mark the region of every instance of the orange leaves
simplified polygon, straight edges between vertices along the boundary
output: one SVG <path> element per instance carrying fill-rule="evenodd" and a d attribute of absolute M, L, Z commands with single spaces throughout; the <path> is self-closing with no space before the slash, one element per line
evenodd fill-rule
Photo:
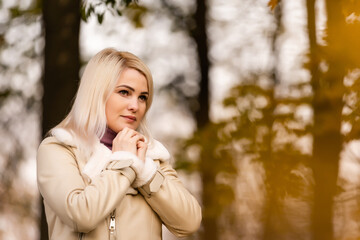
<path fill-rule="evenodd" d="M 360 1 L 356 0 L 343 0 L 341 1 L 342 5 L 342 8 L 343 14 L 347 17 L 353 14 L 353 15 L 358 17 L 360 13 Z"/>
<path fill-rule="evenodd" d="M 275 8 L 278 4 L 280 0 L 269 0 L 268 5 L 271 9 L 272 10 L 276 9 Z"/>

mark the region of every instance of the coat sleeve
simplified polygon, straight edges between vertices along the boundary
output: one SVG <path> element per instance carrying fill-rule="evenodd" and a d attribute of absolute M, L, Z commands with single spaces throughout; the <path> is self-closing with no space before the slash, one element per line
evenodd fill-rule
<path fill-rule="evenodd" d="M 164 179 L 159 190 L 149 196 L 150 195 L 143 194 L 145 199 L 148 203 L 161 219 L 166 227 L 175 235 L 178 237 L 184 237 L 198 230 L 200 226 L 202 217 L 200 205 L 193 195 L 186 189 L 178 178 L 176 171 L 171 167 L 168 161 L 161 163 L 159 170 L 164 177 Z M 151 180 L 150 182 L 146 184 L 151 184 Z"/>
<path fill-rule="evenodd" d="M 38 150 L 37 159 L 37 178 L 39 190 L 45 201 L 49 206 L 61 220 L 63 222 L 78 232 L 88 232 L 94 229 L 100 221 L 104 220 L 121 200 L 125 196 L 126 192 L 135 178 L 135 174 L 131 168 L 124 168 L 124 174 L 117 170 L 105 170 L 88 185 L 84 181 L 82 177 L 73 152 L 70 148 L 53 141 L 46 139 L 41 144 Z"/>

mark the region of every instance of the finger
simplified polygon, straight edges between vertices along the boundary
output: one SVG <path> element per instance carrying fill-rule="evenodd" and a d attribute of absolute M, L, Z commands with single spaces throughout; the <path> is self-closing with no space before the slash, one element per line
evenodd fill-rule
<path fill-rule="evenodd" d="M 135 135 L 134 131 L 131 129 L 127 127 L 126 127 L 120 131 L 117 135 L 116 138 L 120 140 L 125 140 L 130 138 L 134 135 Z"/>
<path fill-rule="evenodd" d="M 138 141 L 137 143 L 137 147 L 140 148 L 147 148 L 147 144 L 146 143 L 142 141 Z"/>
<path fill-rule="evenodd" d="M 139 139 L 139 141 L 145 142 L 145 138 L 142 134 L 138 133 Z"/>
<path fill-rule="evenodd" d="M 145 162 L 146 155 L 147 149 L 147 144 L 143 143 L 145 142 L 140 142 L 140 140 L 137 145 L 137 155 L 139 158 L 140 159 Z"/>
<path fill-rule="evenodd" d="M 114 146 L 117 148 L 124 149 L 124 148 L 126 149 L 132 145 L 136 150 L 136 140 L 131 140 L 130 136 L 132 136 L 132 131 L 129 131 L 132 129 L 126 128 L 125 128 L 121 130 L 114 139 L 113 142 L 113 148 Z"/>
<path fill-rule="evenodd" d="M 135 135 L 128 140 L 130 141 L 137 144 L 139 142 L 144 142 L 143 139 L 144 138 L 140 135 Z"/>
<path fill-rule="evenodd" d="M 126 131 L 125 136 L 127 138 L 133 138 L 135 137 L 142 141 L 145 141 L 145 137 L 141 134 L 135 130 L 131 129 L 127 129 L 127 133 Z"/>
<path fill-rule="evenodd" d="M 125 138 L 123 137 L 127 134 L 128 130 L 126 126 L 125 128 L 124 128 L 120 131 L 118 133 L 115 138 L 120 139 Z"/>
<path fill-rule="evenodd" d="M 133 137 L 139 134 L 138 132 L 132 129 L 128 128 L 127 128 L 125 133 L 124 134 L 124 138 L 128 138 L 128 139 Z"/>

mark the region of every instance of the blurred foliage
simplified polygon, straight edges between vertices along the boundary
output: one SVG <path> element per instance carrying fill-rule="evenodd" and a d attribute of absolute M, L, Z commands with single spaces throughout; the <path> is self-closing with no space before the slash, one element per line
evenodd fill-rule
<path fill-rule="evenodd" d="M 19 239 L 34 238 L 36 234 L 38 211 L 37 201 L 38 196 L 35 187 L 35 182 L 29 181 L 30 169 L 24 169 L 35 154 L 34 152 L 38 143 L 39 115 L 41 96 L 40 84 L 41 70 L 41 59 L 43 43 L 40 21 L 41 10 L 39 1 L 34 0 L 26 3 L 26 7 L 16 4 L 0 4 L 2 19 L 0 33 L 0 133 L 0 143 L 2 147 L 0 151 L 0 221 L 2 225 L 0 229 L 0 238 L 9 239 L 13 237 Z"/>
<path fill-rule="evenodd" d="M 351 127 L 350 131 L 346 132 L 345 133 L 345 139 L 346 141 L 350 141 L 356 139 L 358 139 L 360 135 L 360 78 L 357 77 L 346 90 L 345 97 L 344 96 L 345 103 L 344 114 L 343 119 L 344 123 L 347 123 L 351 125 Z"/>
<path fill-rule="evenodd" d="M 360 2 L 356 0 L 342 0 L 340 1 L 342 5 L 342 10 L 345 16 L 347 17 L 353 14 L 359 15 L 360 11 Z"/>
<path fill-rule="evenodd" d="M 255 161 L 263 165 L 266 177 L 264 181 L 267 201 L 271 204 L 263 212 L 270 211 L 270 221 L 275 219 L 282 222 L 283 226 L 287 225 L 283 210 L 285 199 L 291 197 L 311 206 L 313 186 L 312 176 L 300 169 L 309 169 L 312 150 L 311 145 L 306 150 L 300 141 L 304 138 L 311 142 L 312 136 L 325 129 L 333 129 L 331 118 L 328 111 L 318 111 L 326 105 L 314 107 L 313 102 L 314 92 L 319 93 L 318 97 L 325 103 L 335 104 L 341 91 L 337 84 L 342 83 L 341 76 L 330 75 L 337 70 L 331 69 L 332 71 L 324 70 L 318 86 L 309 91 L 313 85 L 309 82 L 291 85 L 286 96 L 275 96 L 274 92 L 279 88 L 284 88 L 284 86 L 265 88 L 261 87 L 256 81 L 257 75 L 248 81 L 241 80 L 243 83 L 233 88 L 229 98 L 225 99 L 224 106 L 233 109 L 236 115 L 227 121 L 216 123 L 211 123 L 205 128 L 198 131 L 192 139 L 188 140 L 182 149 L 191 158 L 181 158 L 182 154 L 178 157 L 177 167 L 192 172 L 197 171 L 202 168 L 203 172 L 215 177 L 222 173 L 230 174 L 232 181 L 228 181 L 230 187 L 236 173 L 232 173 L 228 163 L 232 162 L 231 166 L 237 166 L 236 162 L 249 156 Z M 331 45 L 320 48 L 322 65 L 337 61 L 346 63 L 346 68 L 350 70 L 358 66 L 358 39 L 357 23 L 348 23 L 347 28 L 339 30 L 338 39 L 332 40 Z M 324 119 L 328 119 L 320 126 L 314 127 L 313 119 L 306 121 L 300 117 L 298 111 L 304 108 L 309 109 L 317 114 L 322 114 Z M 213 163 L 206 154 L 215 155 L 216 148 L 222 148 L 234 154 L 227 154 L 228 159 L 222 158 L 220 162 Z M 228 196 L 227 204 L 212 210 L 219 216 L 224 213 L 224 209 L 234 201 L 234 197 Z M 354 99 L 358 92 L 358 82 L 354 80 L 348 102 L 354 103 Z M 353 112 L 343 119 L 352 122 L 355 118 L 359 121 L 357 105 L 355 104 Z M 270 1 L 269 6 L 274 9 L 277 5 L 278 1 Z M 285 227 L 279 230 L 285 233 L 291 231 Z M 212 199 L 218 198 L 218 193 L 213 193 Z M 358 129 L 359 124 L 355 124 L 351 130 Z M 332 77 L 334 82 L 329 82 Z M 214 134 L 208 134 L 211 130 Z M 337 67 L 330 64 L 332 68 Z"/>
<path fill-rule="evenodd" d="M 199 131 L 197 131 L 193 137 L 184 143 L 181 149 L 183 149 L 182 153 L 178 155 L 175 167 L 177 169 L 186 171 L 192 173 L 200 171 L 205 174 L 201 178 L 212 179 L 217 179 L 211 188 L 212 192 L 208 199 L 211 203 L 209 209 L 204 210 L 205 218 L 218 218 L 221 214 L 224 208 L 230 204 L 234 199 L 234 193 L 232 188 L 237 172 L 234 162 L 234 153 L 230 147 L 229 139 L 224 132 L 224 123 L 209 123 L 208 125 Z M 204 159 L 204 161 L 199 160 Z"/>
<path fill-rule="evenodd" d="M 328 42 L 328 28 L 324 35 L 324 40 L 328 43 L 324 46 L 318 46 L 316 50 L 312 49 L 315 53 L 317 59 L 310 64 L 311 61 L 306 63 L 304 67 L 310 69 L 312 64 L 317 64 L 321 75 L 319 82 L 315 84 L 314 89 L 319 94 L 318 101 L 328 101 L 335 105 L 336 99 L 343 98 L 344 109 L 342 119 L 343 122 L 351 125 L 351 129 L 344 132 L 345 136 L 344 140 L 347 142 L 359 138 L 360 134 L 359 123 L 360 104 L 359 93 L 360 76 L 358 72 L 360 67 L 360 56 L 358 53 L 360 50 L 359 40 L 360 42 L 360 5 L 359 1 L 351 0 L 340 0 L 342 9 L 335 9 L 332 11 L 341 11 L 341 18 L 336 21 L 333 26 L 335 33 L 331 35 L 331 43 Z M 331 63 L 335 63 L 331 67 L 336 69 L 329 69 Z M 345 87 L 345 92 L 339 90 Z M 329 124 L 331 121 L 327 123 L 324 120 L 324 124 Z M 340 76 L 334 76 L 335 72 Z M 341 78 L 345 76 L 345 81 Z M 314 130 L 319 131 L 319 129 Z"/>
<path fill-rule="evenodd" d="M 289 97 L 283 97 L 278 99 L 274 99 L 274 89 L 270 88 L 266 89 L 258 85 L 255 80 L 253 84 L 238 85 L 232 89 L 230 97 L 224 100 L 224 105 L 235 109 L 239 114 L 231 119 L 230 123 L 236 126 L 229 133 L 232 141 L 241 140 L 242 155 L 252 155 L 254 161 L 262 162 L 265 168 L 269 170 L 269 174 L 280 178 L 274 186 L 282 187 L 278 195 L 280 197 L 284 196 L 290 190 L 295 190 L 296 185 L 286 185 L 293 181 L 286 181 L 292 177 L 288 175 L 299 163 L 306 163 L 310 156 L 297 145 L 297 140 L 308 135 L 312 126 L 296 116 L 298 107 L 307 107 L 310 100 L 308 96 L 302 96 L 298 98 L 291 97 L 291 91 L 289 91 Z M 303 84 L 293 85 L 292 88 L 301 88 Z"/>
<path fill-rule="evenodd" d="M 337 216 L 333 215 L 337 203 L 334 198 L 344 193 L 339 183 L 339 170 L 343 161 L 349 161 L 349 159 L 340 159 L 341 154 L 347 142 L 359 138 L 356 113 L 359 103 L 356 99 L 356 84 L 358 76 L 352 73 L 360 67 L 360 57 L 356 54 L 360 49 L 357 43 L 360 39 L 358 14 L 360 9 L 353 0 L 343 0 L 341 1 L 326 1 L 326 12 L 327 16 L 326 29 L 322 41 L 316 41 L 316 36 L 310 37 L 310 66 L 306 66 L 311 70 L 312 78 L 313 102 L 312 107 L 314 112 L 313 149 L 313 157 L 311 165 L 315 182 L 312 215 L 312 234 L 314 239 L 334 239 L 335 226 L 333 223 Z M 326 43 L 320 46 L 319 42 Z M 310 1 L 314 6 L 314 1 Z M 315 26 L 315 17 L 313 21 Z"/>
<path fill-rule="evenodd" d="M 125 15 L 133 22 L 136 27 L 143 27 L 142 20 L 142 16 L 148 11 L 145 7 L 138 5 L 138 0 L 97 0 L 95 1 L 83 1 L 81 8 L 81 16 L 83 21 L 87 22 L 91 16 L 95 15 L 99 24 L 102 24 L 104 17 L 107 12 L 111 13 L 112 15 L 121 16 Z"/>
<path fill-rule="evenodd" d="M 274 98 L 274 87 L 264 88 L 259 85 L 255 78 L 242 85 L 237 86 L 232 89 L 232 96 L 225 100 L 225 105 L 236 109 L 239 113 L 230 121 L 236 126 L 231 133 L 231 138 L 241 144 L 241 154 L 244 158 L 247 156 L 252 156 L 252 160 L 261 164 L 264 170 L 264 182 L 265 200 L 261 220 L 263 223 L 264 232 L 263 239 L 281 239 L 284 234 L 289 234 L 292 230 L 287 227 L 289 220 L 285 218 L 286 214 L 283 210 L 287 203 L 285 200 L 290 197 L 301 201 L 310 202 L 311 193 L 309 184 L 304 179 L 304 173 L 298 170 L 308 166 L 310 154 L 302 149 L 299 140 L 308 135 L 311 128 L 310 123 L 307 123 L 297 117 L 298 108 L 303 107 L 308 107 L 309 97 L 302 93 L 299 98 L 294 98 L 291 90 L 286 98 L 286 96 Z M 293 90 L 298 90 L 302 88 L 304 84 L 292 85 Z"/>
<path fill-rule="evenodd" d="M 280 0 L 269 0 L 268 5 L 271 9 L 272 10 L 274 10 L 278 4 Z"/>
<path fill-rule="evenodd" d="M 194 16 L 196 12 L 195 9 L 197 9 L 196 2 L 197 1 L 193 1 L 194 7 L 192 11 L 185 11 L 174 4 L 174 1 L 168 0 L 160 0 L 162 7 L 166 12 L 167 15 L 173 20 L 172 22 L 174 31 L 184 31 L 194 38 L 196 34 L 195 32 L 196 30 L 196 21 L 195 16 Z"/>
<path fill-rule="evenodd" d="M 313 136 L 324 129 L 331 129 L 334 116 L 323 110 L 334 104 L 338 104 L 339 94 L 344 106 L 342 121 L 350 126 L 343 132 L 346 142 L 360 138 L 360 128 L 360 50 L 360 0 L 341 0 L 342 8 L 338 9 L 346 20 L 346 26 L 340 25 L 334 29 L 337 33 L 328 45 L 327 39 L 328 29 L 324 35 L 325 46 L 318 46 L 317 52 L 318 61 L 306 62 L 303 67 L 308 70 L 313 63 L 321 73 L 320 81 L 313 86 L 311 82 L 263 87 L 259 80 L 262 76 L 256 73 L 245 79 L 239 76 L 239 84 L 231 89 L 230 93 L 223 103 L 227 109 L 232 109 L 233 115 L 227 121 L 211 122 L 194 133 L 193 137 L 183 142 L 177 155 L 176 168 L 191 173 L 200 173 L 208 186 L 202 186 L 205 192 L 203 201 L 208 201 L 207 207 L 204 211 L 204 219 L 219 219 L 225 218 L 236 223 L 236 218 L 241 218 L 234 209 L 239 197 L 236 188 L 240 173 L 247 170 L 239 167 L 244 160 L 250 158 L 254 164 L 261 164 L 263 172 L 257 172 L 264 196 L 261 220 L 264 226 L 270 222 L 279 227 L 274 229 L 277 240 L 292 231 L 297 232 L 292 227 L 302 234 L 301 227 L 296 225 L 296 221 L 301 221 L 297 215 L 287 218 L 290 198 L 311 206 L 313 199 L 313 176 L 310 170 L 311 144 Z M 2 157 L 7 160 L 1 173 L 0 200 L 3 211 L 9 203 L 14 201 L 22 206 L 23 216 L 29 215 L 29 201 L 14 194 L 12 178 L 17 174 L 18 165 L 23 158 L 21 143 L 12 130 L 13 118 L 1 118 L 1 125 L 7 139 L 14 139 L 13 155 L 2 152 Z M 84 1 L 80 9 L 85 22 L 93 15 L 101 25 L 107 13 L 129 17 L 136 27 L 142 27 L 142 16 L 149 11 L 146 7 L 139 6 L 137 0 L 99 0 L 95 1 Z M 161 0 L 162 5 L 173 22 L 175 30 L 180 29 L 192 34 L 196 26 L 193 17 L 193 12 L 185 12 L 167 0 Z M 178 97 L 177 102 L 185 102 L 192 112 L 199 106 L 194 105 L 196 90 L 191 96 L 183 76 L 178 76 L 162 89 L 169 91 L 174 91 Z M 27 111 L 31 111 L 38 107 L 38 98 L 26 95 L 25 91 L 14 90 L 10 85 L 0 88 L 0 106 L 11 98 L 20 97 L 24 100 Z M 9 8 L 10 16 L 9 23 L 19 21 L 26 25 L 30 24 L 40 12 L 38 1 L 33 8 L 24 10 L 17 7 Z M 24 73 L 24 63 L 12 68 L 0 61 L 2 79 L 11 78 L 16 72 Z M 17 47 L 16 43 L 9 43 L 5 36 L 8 28 L 0 33 L 0 52 L 10 48 Z M 30 58 L 38 59 L 39 53 L 35 42 L 20 55 Z M 320 114 L 325 121 L 319 126 L 314 126 L 314 118 L 313 114 Z M 268 0 L 268 6 L 272 11 L 283 1 L 277 0 Z M 313 106 L 314 94 L 320 94 L 319 99 L 328 104 Z M 310 120 L 304 119 L 300 113 L 303 109 L 310 110 Z M 332 72 L 343 73 L 347 76 L 344 81 Z M 269 81 L 274 82 L 270 73 L 266 73 Z M 283 95 L 276 94 L 279 89 L 287 93 Z M 345 85 L 345 96 L 339 89 Z M 300 236 L 287 239 L 306 239 Z M 354 212 L 354 218 L 358 218 L 359 214 Z M 345 191 L 339 187 L 338 193 Z M 251 200 L 255 196 L 246 196 Z M 304 209 L 299 208 L 297 214 Z M 336 62 L 342 63 L 336 67 Z"/>
<path fill-rule="evenodd" d="M 231 119 L 217 123 L 210 123 L 204 128 L 196 132 L 192 138 L 186 141 L 177 157 L 176 168 L 190 172 L 199 172 L 213 176 L 216 180 L 208 197 L 212 202 L 209 209 L 204 209 L 204 218 L 211 217 L 228 219 L 241 217 L 234 211 L 228 210 L 239 196 L 234 192 L 239 172 L 244 169 L 238 169 L 244 159 L 250 157 L 254 163 L 259 162 L 265 170 L 264 188 L 269 206 L 263 210 L 263 217 L 272 219 L 276 215 L 278 219 L 283 218 L 282 223 L 286 225 L 286 220 L 282 211 L 285 199 L 291 197 L 303 201 L 310 202 L 311 193 L 307 175 L 301 170 L 303 166 L 307 166 L 310 156 L 299 145 L 298 140 L 308 135 L 311 129 L 311 123 L 306 124 L 295 115 L 298 107 L 309 107 L 310 97 L 303 94 L 301 98 L 285 97 L 274 100 L 274 88 L 262 88 L 256 81 L 256 75 L 252 79 L 232 88 L 228 97 L 224 101 L 224 107 L 233 109 L 234 115 Z M 303 88 L 304 83 L 292 87 L 297 90 Z M 265 226 L 268 220 L 263 219 Z M 201 176 L 206 180 L 208 176 Z M 281 229 L 286 232 L 290 229 Z M 233 228 L 231 231 L 236 232 Z"/>
<path fill-rule="evenodd" d="M 18 17 L 22 17 L 28 15 L 37 15 L 41 14 L 41 9 L 40 5 L 41 3 L 40 1 L 36 1 L 33 7 L 26 9 L 21 9 L 17 6 L 10 8 L 9 9 L 9 10 L 11 14 L 11 18 L 14 19 Z"/>
<path fill-rule="evenodd" d="M 14 119 L 24 117 L 20 115 L 16 116 L 7 116 L 6 103 L 10 103 L 14 101 L 20 101 L 25 108 L 23 114 L 30 113 L 38 110 L 40 96 L 36 96 L 36 86 L 32 86 L 29 82 L 36 81 L 40 79 L 31 79 L 35 76 L 30 77 L 30 68 L 38 66 L 41 53 L 41 44 L 42 40 L 41 31 L 37 31 L 36 26 L 40 11 L 40 1 L 34 1 L 30 8 L 26 9 L 21 9 L 17 6 L 5 10 L 11 13 L 2 28 L 0 34 L 0 52 L 3 57 L 0 61 L 0 67 L 1 71 L 0 76 L 1 83 L 0 94 L 0 111 L 2 115 L 0 122 L 3 130 L 7 130 L 11 137 L 7 140 L 16 139 L 18 143 L 13 146 L 18 150 L 12 151 L 20 155 L 15 158 L 4 159 L 10 163 L 4 165 L 13 165 L 12 170 L 8 169 L 2 169 L 1 176 L 12 175 L 12 178 L 17 175 L 18 164 L 23 160 L 22 153 L 23 149 L 21 137 L 13 133 L 14 129 Z M 16 30 L 25 29 L 28 27 L 35 30 L 30 34 L 24 32 L 21 39 L 15 34 Z M 17 58 L 13 61 L 9 61 L 9 54 L 15 54 L 12 56 Z M 6 155 L 7 150 L 2 149 L 1 156 Z M 2 135 L 4 140 L 7 135 Z"/>
<path fill-rule="evenodd" d="M 342 29 L 338 28 L 339 33 L 334 41 L 336 47 L 326 50 L 331 53 L 327 57 L 332 59 L 340 56 L 339 62 L 340 61 L 344 63 L 346 72 L 346 77 L 344 81 L 345 87 L 343 121 L 351 125 L 350 131 L 345 131 L 345 141 L 348 142 L 352 140 L 360 138 L 360 95 L 359 97 L 360 89 L 360 76 L 359 72 L 360 66 L 360 45 L 358 44 L 360 40 L 360 5 L 359 1 L 351 0 L 342 0 L 341 2 L 343 7 L 342 11 L 346 20 L 346 25 Z"/>
<path fill-rule="evenodd" d="M 311 194 L 305 174 L 299 170 L 303 166 L 307 166 L 310 155 L 304 151 L 299 143 L 299 139 L 307 137 L 312 129 L 311 122 L 306 123 L 296 115 L 297 109 L 305 106 L 310 108 L 312 97 L 308 94 L 309 83 L 293 85 L 289 88 L 289 94 L 275 99 L 274 94 L 275 86 L 267 87 L 262 87 L 259 80 L 262 76 L 256 73 L 247 79 L 239 79 L 240 84 L 234 87 L 231 91 L 228 98 L 224 99 L 224 107 L 232 109 L 233 117 L 217 123 L 210 122 L 204 127 L 196 131 L 193 137 L 185 141 L 177 157 L 176 168 L 191 172 L 198 172 L 202 179 L 203 200 L 211 203 L 202 205 L 208 208 L 203 209 L 204 221 L 210 218 L 219 220 L 220 218 L 229 219 L 241 218 L 236 211 L 228 210 L 237 208 L 233 205 L 240 196 L 236 193 L 237 177 L 242 169 L 238 168 L 243 160 L 250 157 L 254 163 L 260 163 L 265 170 L 264 183 L 264 190 L 266 194 L 265 205 L 262 212 L 264 228 L 270 224 L 275 214 L 278 219 L 282 219 L 281 223 L 275 223 L 287 225 L 283 210 L 284 206 L 283 200 L 289 196 L 309 202 Z M 236 235 L 237 230 L 229 229 Z M 221 185 L 225 192 L 219 191 Z M 270 82 L 275 80 L 267 77 Z M 285 232 L 290 229 L 281 229 Z M 272 6 L 277 6 L 275 1 Z M 261 173 L 256 176 L 261 178 Z M 218 239 L 215 235 L 212 239 Z M 246 196 L 251 198 L 256 196 Z"/>

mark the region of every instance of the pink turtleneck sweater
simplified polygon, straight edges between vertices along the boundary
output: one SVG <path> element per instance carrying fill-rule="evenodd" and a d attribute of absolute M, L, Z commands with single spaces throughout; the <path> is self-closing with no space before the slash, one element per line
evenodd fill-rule
<path fill-rule="evenodd" d="M 112 146 L 113 140 L 117 135 L 117 133 L 112 130 L 108 127 L 107 127 L 104 135 L 101 139 L 100 142 L 110 149 L 111 150 L 112 150 Z"/>

